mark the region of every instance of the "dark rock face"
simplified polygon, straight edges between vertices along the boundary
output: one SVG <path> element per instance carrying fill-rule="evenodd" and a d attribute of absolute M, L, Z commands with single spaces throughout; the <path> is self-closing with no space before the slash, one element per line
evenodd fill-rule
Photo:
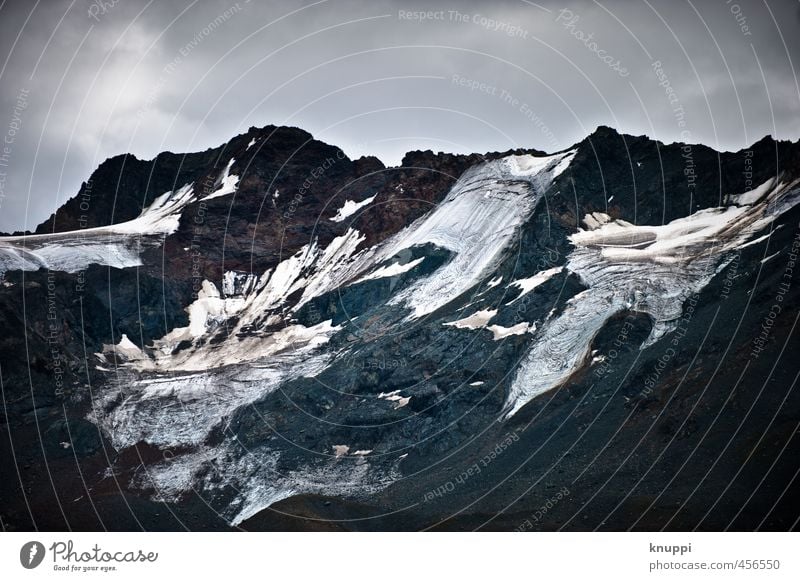
<path fill-rule="evenodd" d="M 166 530 L 231 528 L 301 530 L 364 529 L 616 530 L 791 529 L 800 513 L 797 495 L 788 490 L 797 469 L 796 429 L 800 406 L 794 386 L 798 284 L 788 266 L 796 257 L 800 209 L 794 184 L 770 208 L 775 220 L 720 257 L 719 268 L 682 305 L 687 322 L 650 341 L 657 323 L 635 296 L 586 340 L 587 351 L 569 373 L 509 417 L 508 406 L 525 359 L 559 319 L 593 289 L 574 264 L 576 231 L 592 213 L 646 227 L 672 223 L 707 209 L 736 207 L 731 198 L 777 177 L 786 185 L 800 177 L 800 145 L 765 138 L 743 152 L 719 153 L 701 145 L 665 144 L 600 128 L 577 145 L 564 171 L 547 180 L 498 170 L 509 155 L 545 155 L 532 149 L 472 156 L 410 151 L 399 167 L 387 168 L 372 156 L 354 160 L 298 128 L 253 128 L 218 148 L 193 154 L 164 153 L 149 162 L 122 155 L 103 162 L 75 197 L 35 231 L 39 233 L 82 231 L 132 220 L 164 193 L 192 183 L 195 198 L 181 209 L 179 227 L 140 254 L 141 267 L 113 268 L 96 264 L 77 272 L 8 270 L 0 287 L 0 368 L 5 406 L 0 451 L 4 479 L 0 487 L 0 518 L 5 529 L 130 529 Z M 415 317 L 409 305 L 462 254 L 480 255 L 491 242 L 468 230 L 474 215 L 451 213 L 452 241 L 439 225 L 411 245 L 394 243 L 446 205 L 457 183 L 457 194 L 481 200 L 500 195 L 510 206 L 536 192 L 536 203 L 514 226 L 489 217 L 491 235 L 509 232 L 508 241 L 466 290 L 439 305 L 447 286 L 424 299 L 434 306 Z M 209 313 L 201 334 L 175 332 L 194 323 L 185 309 L 197 299 Z M 239 177 L 234 194 L 202 199 L 219 190 L 224 174 Z M 350 255 L 324 254 L 336 244 L 345 247 L 353 230 L 361 237 Z M 276 304 L 266 301 L 279 273 L 290 282 Z M 142 355 L 107 348 L 126 334 Z M 226 301 L 221 315 L 202 281 L 211 282 Z M 570 346 L 557 340 L 547 352 L 567 363 Z M 176 382 L 170 390 L 142 396 L 155 382 Z M 510 283 L 546 274 L 526 292 Z M 374 262 L 358 271 L 358 252 L 374 252 Z M 375 198 L 337 222 L 339 209 Z M 479 273 L 467 269 L 451 279 L 450 287 Z M 489 320 L 473 324 L 469 317 L 490 310 Z M 325 339 L 309 345 L 307 328 Z M 203 374 L 190 357 L 209 362 Z"/>
<path fill-rule="evenodd" d="M 615 218 L 621 218 L 636 224 L 664 224 L 702 209 L 725 205 L 725 195 L 734 192 L 746 192 L 779 173 L 796 171 L 798 148 L 789 142 L 776 142 L 767 136 L 747 149 L 735 153 L 717 152 L 707 146 L 674 143 L 667 145 L 643 136 L 636 137 L 620 134 L 608 127 L 600 127 L 583 141 L 570 168 L 570 180 L 551 200 L 557 215 L 569 226 L 574 226 L 584 214 L 594 211 L 606 212 Z M 579 207 L 576 215 L 576 199 Z"/>

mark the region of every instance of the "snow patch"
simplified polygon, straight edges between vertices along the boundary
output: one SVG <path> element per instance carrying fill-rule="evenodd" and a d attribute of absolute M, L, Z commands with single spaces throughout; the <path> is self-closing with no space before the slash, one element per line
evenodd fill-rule
<path fill-rule="evenodd" d="M 254 290 L 258 282 L 259 277 L 251 273 L 245 273 L 233 271 L 228 271 L 223 274 L 222 291 L 226 297 L 241 296 L 247 296 Z"/>
<path fill-rule="evenodd" d="M 310 459 L 306 465 L 290 470 L 278 465 L 282 452 L 264 447 L 257 447 L 244 451 L 233 441 L 218 448 L 198 447 L 197 451 L 177 456 L 154 465 L 138 474 L 133 482 L 134 486 L 145 490 L 155 488 L 157 501 L 177 502 L 187 493 L 199 496 L 234 526 L 239 524 L 279 501 L 298 494 L 317 494 L 358 499 L 380 491 L 400 477 L 395 467 L 385 469 L 374 465 L 361 455 L 358 462 L 342 462 L 340 458 Z M 234 497 L 230 496 L 232 490 L 236 491 Z"/>
<path fill-rule="evenodd" d="M 201 444 L 210 432 L 238 409 L 262 398 L 276 390 L 284 383 L 300 377 L 314 377 L 325 369 L 330 361 L 330 355 L 314 352 L 303 345 L 294 350 L 284 349 L 260 360 L 214 368 L 216 362 L 211 361 L 208 368 L 154 375 L 135 373 L 123 367 L 97 400 L 89 419 L 99 426 L 108 436 L 115 449 L 120 450 L 141 441 L 163 447 L 186 447 Z M 259 346 L 250 343 L 242 346 L 244 353 Z"/>
<path fill-rule="evenodd" d="M 737 205 L 751 205 L 758 202 L 775 188 L 776 182 L 775 178 L 770 178 L 759 186 L 742 194 L 729 196 L 730 202 L 731 202 Z"/>
<path fill-rule="evenodd" d="M 475 312 L 474 314 L 460 320 L 444 323 L 447 326 L 453 326 L 462 329 L 473 329 L 484 328 L 491 319 L 497 314 L 497 310 L 490 310 L 488 309 Z"/>
<path fill-rule="evenodd" d="M 523 322 L 511 327 L 505 327 L 498 325 L 492 325 L 487 328 L 494 334 L 494 340 L 499 340 L 514 335 L 521 335 L 527 333 L 532 333 L 535 329 L 535 325 Z"/>
<path fill-rule="evenodd" d="M 559 266 L 542 271 L 528 278 L 516 280 L 508 284 L 508 287 L 515 286 L 519 287 L 522 291 L 518 296 L 506 304 L 506 306 L 511 305 L 522 297 L 549 280 L 554 276 L 560 273 L 563 269 L 563 267 Z"/>
<path fill-rule="evenodd" d="M 232 157 L 216 181 L 217 189 L 213 192 L 202 199 L 202 201 L 207 201 L 216 198 L 232 194 L 236 191 L 240 177 L 238 176 L 229 174 L 231 168 L 235 161 Z"/>
<path fill-rule="evenodd" d="M 332 448 L 335 457 L 338 458 L 345 456 L 348 454 L 350 447 L 347 445 L 333 445 Z"/>
<path fill-rule="evenodd" d="M 128 338 L 127 334 L 122 334 L 119 342 L 115 345 L 103 345 L 103 353 L 112 353 L 119 357 L 123 358 L 128 361 L 137 361 L 147 358 L 141 349 Z"/>
<path fill-rule="evenodd" d="M 380 393 L 378 396 L 379 399 L 383 399 L 394 403 L 394 409 L 398 409 L 406 406 L 410 402 L 411 396 L 405 397 L 401 396 L 400 393 L 401 390 L 396 390 L 391 392 L 385 393 Z"/>
<path fill-rule="evenodd" d="M 530 155 L 513 155 L 503 159 L 512 175 L 528 177 L 534 176 L 549 168 L 551 169 L 550 175 L 550 179 L 553 179 L 559 175 L 568 167 L 578 150 L 574 150 L 558 156 L 547 156 L 541 157 Z M 557 163 L 553 166 L 551 162 L 554 158 L 558 158 Z"/>
<path fill-rule="evenodd" d="M 354 281 L 352 284 L 356 284 L 370 280 L 388 277 L 398 276 L 411 270 L 421 263 L 422 263 L 425 257 L 420 257 L 420 258 L 407 262 L 406 264 L 394 263 L 390 265 L 379 268 L 372 272 Z"/>
<path fill-rule="evenodd" d="M 599 228 L 603 225 L 611 221 L 611 217 L 607 214 L 600 212 L 594 212 L 590 214 L 586 214 L 583 220 L 584 225 L 590 230 L 594 230 Z M 613 196 L 607 200 L 610 202 Z"/>
<path fill-rule="evenodd" d="M 360 209 L 370 204 L 376 198 L 377 194 L 376 194 L 360 202 L 356 202 L 351 200 L 346 200 L 343 206 L 339 208 L 335 216 L 329 219 L 334 222 L 341 222 L 350 216 L 354 214 Z"/>

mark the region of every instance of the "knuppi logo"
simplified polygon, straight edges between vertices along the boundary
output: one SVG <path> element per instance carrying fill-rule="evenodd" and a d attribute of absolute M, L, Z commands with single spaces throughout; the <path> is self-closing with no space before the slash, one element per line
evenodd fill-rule
<path fill-rule="evenodd" d="M 40 565 L 44 558 L 46 550 L 43 544 L 37 541 L 32 541 L 24 544 L 20 551 L 20 561 L 23 567 L 27 569 L 33 569 Z"/>

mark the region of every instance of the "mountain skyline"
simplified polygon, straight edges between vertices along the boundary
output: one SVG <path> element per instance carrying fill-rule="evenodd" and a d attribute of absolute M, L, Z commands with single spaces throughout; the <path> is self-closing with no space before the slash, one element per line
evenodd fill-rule
<path fill-rule="evenodd" d="M 150 159 L 162 151 L 204 150 L 249 127 L 267 124 L 300 126 L 344 149 L 350 157 L 373 155 L 395 166 L 406 150 L 429 149 L 462 153 L 530 147 L 548 151 L 563 149 L 601 125 L 662 140 L 704 143 L 716 149 L 736 151 L 763 134 L 791 140 L 800 136 L 797 81 L 791 64 L 798 61 L 797 8 L 789 1 L 767 5 L 754 0 L 732 3 L 704 2 L 608 3 L 498 2 L 489 7 L 474 1 L 439 7 L 417 2 L 314 2 L 306 4 L 205 1 L 150 3 L 143 1 L 4 3 L 0 20 L 0 42 L 8 57 L 0 69 L 0 137 L 14 132 L 0 198 L 0 231 L 30 230 L 63 203 L 102 160 L 124 152 Z M 622 76 L 601 59 L 610 56 L 629 74 Z"/>
<path fill-rule="evenodd" d="M 706 148 L 719 154 L 741 154 L 764 142 L 791 144 L 800 143 L 800 138 L 796 139 L 775 140 L 772 135 L 764 135 L 747 146 L 735 151 L 715 150 L 703 143 L 686 143 L 679 141 L 666 143 L 655 140 L 652 136 L 627 134 L 615 128 L 604 125 L 600 125 L 580 140 L 560 150 L 545 151 L 530 147 L 522 147 L 506 150 L 506 154 L 517 152 L 533 152 L 537 154 L 555 154 L 575 148 L 581 143 L 600 133 L 607 131 L 618 134 L 624 139 L 637 139 L 646 138 L 663 147 L 685 146 Z M 325 143 L 339 151 L 336 158 L 354 161 L 363 161 L 367 160 L 371 163 L 377 162 L 382 169 L 389 170 L 398 169 L 405 165 L 406 158 L 421 154 L 454 156 L 465 155 L 450 151 L 439 151 L 415 149 L 407 151 L 397 165 L 387 165 L 375 155 L 367 155 L 352 159 L 337 144 Z M 229 141 L 201 151 L 173 152 L 168 151 L 162 152 L 152 158 L 142 159 L 129 152 L 119 153 L 104 160 L 99 167 L 119 159 L 148 163 L 154 163 L 163 155 L 173 155 L 179 157 L 224 150 Z M 310 139 L 316 141 L 313 135 L 299 126 L 278 126 L 268 125 L 261 127 L 250 127 L 248 131 L 237 135 L 234 139 L 257 133 L 287 130 L 296 130 L 308 135 Z M 26 233 L 41 232 L 47 222 L 52 222 L 54 215 L 70 202 L 75 200 L 82 195 L 82 189 L 78 189 L 72 196 L 67 196 L 63 206 L 52 215 L 46 218 Z M 487 151 L 483 152 L 473 152 L 468 155 L 490 158 L 505 153 L 500 151 Z M 96 170 L 87 175 L 83 181 L 82 188 L 86 188 L 87 183 L 91 183 Z M 17 231 L 3 233 L 3 235 L 21 235 L 25 232 Z M 89 194 L 83 194 L 88 198 Z"/>

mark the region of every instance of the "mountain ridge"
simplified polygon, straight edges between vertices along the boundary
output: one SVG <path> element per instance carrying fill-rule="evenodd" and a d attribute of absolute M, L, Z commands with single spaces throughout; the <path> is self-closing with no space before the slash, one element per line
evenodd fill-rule
<path fill-rule="evenodd" d="M 82 201 L 92 198 L 92 187 L 87 185 L 99 177 L 99 182 L 104 182 L 104 170 L 109 169 L 112 176 L 121 176 L 127 159 L 138 165 L 155 166 L 160 159 L 173 157 L 184 159 L 188 157 L 212 154 L 218 152 L 222 153 L 229 144 L 266 132 L 295 131 L 312 141 L 333 147 L 337 147 L 315 139 L 312 134 L 297 126 L 283 126 L 267 125 L 262 127 L 251 126 L 246 133 L 236 135 L 226 143 L 200 151 L 181 153 L 166 151 L 161 152 L 151 159 L 139 159 L 134 153 L 122 153 L 111 156 L 99 164 L 87 182 L 83 182 L 77 193 L 66 201 L 52 214 L 36 226 L 33 231 L 17 231 L 10 233 L 0 233 L 1 236 L 67 231 L 73 229 L 105 225 L 132 218 L 128 211 L 118 215 L 116 221 L 110 212 L 107 217 L 98 221 L 94 215 L 78 211 Z M 551 153 L 560 153 L 590 142 L 592 137 L 597 139 L 611 135 L 635 140 L 647 139 L 663 147 L 681 147 L 686 146 L 706 148 L 720 155 L 738 155 L 750 150 L 766 148 L 770 146 L 791 148 L 797 146 L 800 140 L 776 140 L 770 135 L 766 135 L 751 144 L 736 151 L 716 150 L 706 144 L 678 142 L 667 143 L 642 135 L 627 134 L 605 125 L 599 125 L 595 130 L 571 146 Z M 439 151 L 435 153 L 431 150 L 408 150 L 398 166 L 387 166 L 376 156 L 367 155 L 351 160 L 353 164 L 366 166 L 374 171 L 398 169 L 411 166 L 421 159 L 429 162 L 443 156 L 491 159 L 498 156 L 525 153 L 544 155 L 544 151 L 533 148 L 518 148 L 504 151 L 492 151 L 481 154 L 456 154 Z M 159 189 L 147 186 L 147 193 L 139 203 L 130 207 L 142 211 Z M 59 221 L 58 215 L 65 212 L 70 216 L 65 220 Z M 180 180 L 176 178 L 171 184 L 175 188 Z M 80 220 L 85 213 L 88 219 Z"/>
<path fill-rule="evenodd" d="M 177 154 L 163 154 L 163 169 L 121 159 L 132 173 L 99 179 L 122 189 L 126 203 L 99 205 L 93 227 L 0 242 L 5 285 L 0 288 L 0 318 L 8 332 L 0 347 L 4 390 L 12 402 L 4 416 L 23 464 L 38 507 L 52 507 L 62 493 L 79 497 L 79 479 L 50 492 L 37 455 L 70 475 L 77 465 L 92 483 L 102 512 L 130 512 L 118 526 L 170 528 L 199 510 L 198 528 L 315 528 L 314 518 L 336 519 L 345 510 L 371 516 L 344 528 L 513 528 L 560 487 L 577 480 L 564 503 L 540 524 L 545 529 L 627 528 L 647 513 L 645 528 L 661 526 L 674 498 L 686 498 L 695 484 L 718 491 L 739 467 L 735 458 L 722 461 L 719 474 L 707 479 L 700 463 L 649 513 L 667 471 L 683 470 L 693 453 L 714 460 L 758 393 L 758 379 L 736 384 L 753 332 L 763 320 L 792 244 L 798 213 L 798 145 L 761 139 L 752 150 L 720 154 L 703 146 L 667 145 L 601 128 L 572 148 L 547 156 L 529 150 L 473 156 L 411 152 L 406 166 L 387 168 L 376 159 L 348 160 L 341 150 L 289 130 L 262 155 L 258 136 L 245 134 L 184 164 Z M 742 486 L 758 482 L 765 468 L 776 462 L 775 480 L 792 471 L 789 461 L 763 449 Z M 766 507 L 742 516 L 742 527 L 763 516 L 778 529 L 799 509 L 791 497 L 781 516 Z M 0 492 L 15 509 L 2 520 L 28 528 L 17 487 L 8 481 Z M 779 402 L 797 364 L 789 360 L 775 375 L 777 387 L 762 402 Z M 798 407 L 789 389 L 786 420 L 766 438 L 776 451 Z M 792 338 L 789 319 L 779 320 L 771 336 L 770 353 Z M 67 507 L 64 521 L 92 522 L 86 502 Z M 635 452 L 662 477 L 649 479 L 626 459 Z M 748 362 L 755 378 L 769 374 L 767 358 Z M 621 491 L 630 493 L 644 487 L 613 519 Z M 80 221 L 80 207 L 62 215 L 64 226 Z M 57 524 L 62 517 L 36 510 L 37 519 Z M 700 447 L 712 427 L 720 440 Z M 125 495 L 117 499 L 106 466 Z M 598 507 L 574 522 L 586 503 Z M 724 511 L 709 526 L 735 516 Z M 695 512 L 677 519 L 686 527 Z M 101 221 L 126 216 L 109 227 Z"/>

